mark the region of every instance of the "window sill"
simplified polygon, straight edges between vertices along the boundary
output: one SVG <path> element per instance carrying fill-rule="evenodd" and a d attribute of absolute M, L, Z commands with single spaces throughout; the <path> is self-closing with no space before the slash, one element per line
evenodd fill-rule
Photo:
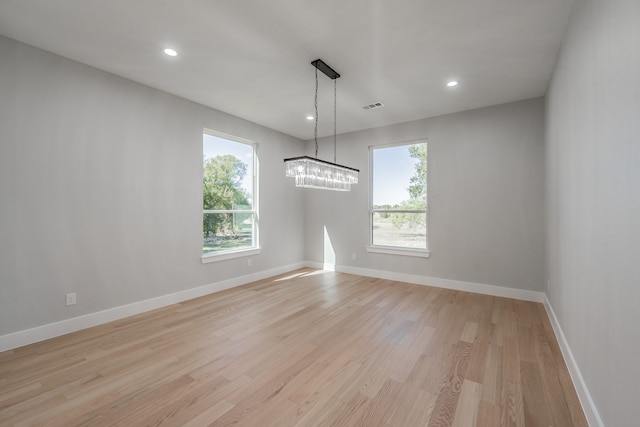
<path fill-rule="evenodd" d="M 261 250 L 260 248 L 251 248 L 249 249 L 244 249 L 236 251 L 230 252 L 216 253 L 212 253 L 206 254 L 201 256 L 201 261 L 203 264 L 208 263 L 222 261 L 237 258 L 250 256 L 260 254 Z"/>
<path fill-rule="evenodd" d="M 390 247 L 382 246 L 367 246 L 366 248 L 367 252 L 379 253 L 397 255 L 410 256 L 415 257 L 430 258 L 430 251 L 426 250 Z"/>

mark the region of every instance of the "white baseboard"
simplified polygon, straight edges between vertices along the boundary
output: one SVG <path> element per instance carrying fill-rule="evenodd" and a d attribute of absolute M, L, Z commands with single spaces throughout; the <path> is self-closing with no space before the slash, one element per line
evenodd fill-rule
<path fill-rule="evenodd" d="M 604 424 L 599 414 L 582 376 L 572 352 L 549 300 L 545 294 L 543 303 L 561 350 L 565 363 L 567 367 L 589 425 L 595 427 L 604 427 Z"/>
<path fill-rule="evenodd" d="M 476 293 L 495 296 L 536 302 L 543 303 L 545 294 L 541 292 L 491 285 L 447 279 L 402 273 L 370 269 L 349 266 L 331 265 L 307 261 L 306 266 L 312 268 L 316 268 L 370 277 L 378 278 L 449 289 Z"/>
<path fill-rule="evenodd" d="M 210 284 L 117 307 L 21 331 L 0 336 L 0 352 L 9 350 L 84 329 L 173 304 L 246 284 L 295 270 L 306 266 L 306 262 L 300 262 L 225 280 Z"/>

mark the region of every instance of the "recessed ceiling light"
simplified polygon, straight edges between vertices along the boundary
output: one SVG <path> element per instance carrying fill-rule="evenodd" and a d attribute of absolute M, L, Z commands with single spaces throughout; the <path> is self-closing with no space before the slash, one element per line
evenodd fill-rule
<path fill-rule="evenodd" d="M 456 81 L 449 81 L 447 84 L 448 87 L 454 87 L 458 85 L 458 82 Z"/>
<path fill-rule="evenodd" d="M 166 48 L 165 47 L 164 52 L 166 55 L 174 57 L 177 56 L 177 52 L 173 49 L 170 48 Z"/>
<path fill-rule="evenodd" d="M 310 115 L 309 115 L 305 118 L 308 120 L 313 120 L 314 118 L 314 116 Z"/>

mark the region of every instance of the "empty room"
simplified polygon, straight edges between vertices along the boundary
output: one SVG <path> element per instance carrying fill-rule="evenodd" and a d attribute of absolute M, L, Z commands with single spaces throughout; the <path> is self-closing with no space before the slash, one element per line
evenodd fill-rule
<path fill-rule="evenodd" d="M 637 426 L 640 362 L 640 3 L 636 0 L 397 0 L 273 0 L 114 0 L 0 0 L 0 426 L 361 426 L 365 427 L 464 426 Z"/>

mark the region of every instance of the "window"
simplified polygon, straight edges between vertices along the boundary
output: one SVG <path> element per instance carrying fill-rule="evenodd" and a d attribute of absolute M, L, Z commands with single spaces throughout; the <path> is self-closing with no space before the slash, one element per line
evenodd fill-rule
<path fill-rule="evenodd" d="M 396 144 L 370 147 L 370 244 L 367 251 L 428 257 L 427 244 L 427 142 L 422 140 Z"/>
<path fill-rule="evenodd" d="M 253 142 L 205 129 L 203 136 L 203 262 L 213 261 L 246 255 L 250 253 L 257 253 L 258 245 L 257 231 L 256 186 L 256 148 Z"/>

